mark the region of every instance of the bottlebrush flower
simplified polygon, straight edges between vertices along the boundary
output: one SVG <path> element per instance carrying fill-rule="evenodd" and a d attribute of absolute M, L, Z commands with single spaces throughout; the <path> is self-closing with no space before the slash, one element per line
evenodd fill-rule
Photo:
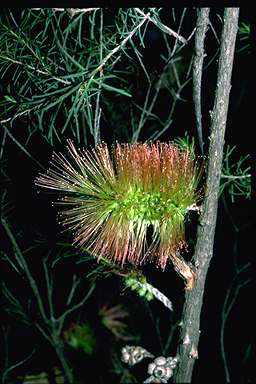
<path fill-rule="evenodd" d="M 107 257 L 122 264 L 128 261 L 134 265 L 141 265 L 146 262 L 154 262 L 164 270 L 167 264 L 168 259 L 176 260 L 180 253 L 186 246 L 184 235 L 184 221 L 187 211 L 196 205 L 199 196 L 196 190 L 198 182 L 198 170 L 193 158 L 188 149 L 181 149 L 173 143 L 139 144 L 116 144 L 112 149 L 112 160 L 106 144 L 102 143 L 93 150 L 77 150 L 72 141 L 68 140 L 67 155 L 53 153 L 50 170 L 45 174 L 40 174 L 36 181 L 36 185 L 58 192 L 60 196 L 56 203 L 62 205 L 63 209 L 60 214 L 60 221 L 74 232 L 74 242 L 98 258 Z"/>

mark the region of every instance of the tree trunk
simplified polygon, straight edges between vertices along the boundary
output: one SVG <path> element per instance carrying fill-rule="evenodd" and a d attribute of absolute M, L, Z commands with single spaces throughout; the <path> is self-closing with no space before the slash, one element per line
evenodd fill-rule
<path fill-rule="evenodd" d="M 174 375 L 174 382 L 179 383 L 181 382 L 186 383 L 191 382 L 194 363 L 198 357 L 198 345 L 200 332 L 200 316 L 206 277 L 210 261 L 212 257 L 217 213 L 218 195 L 222 164 L 224 139 L 231 84 L 231 80 L 235 43 L 238 26 L 238 22 L 239 8 L 225 8 L 224 13 L 223 28 L 221 42 L 217 82 L 215 98 L 213 110 L 211 116 L 211 129 L 206 186 L 205 191 L 205 197 L 202 209 L 202 214 L 198 228 L 196 249 L 193 258 L 194 271 L 196 275 L 195 287 L 190 291 L 186 291 L 185 303 L 182 316 L 180 342 L 178 350 L 179 359 L 179 363 Z M 202 332 L 206 332 L 203 328 Z"/>

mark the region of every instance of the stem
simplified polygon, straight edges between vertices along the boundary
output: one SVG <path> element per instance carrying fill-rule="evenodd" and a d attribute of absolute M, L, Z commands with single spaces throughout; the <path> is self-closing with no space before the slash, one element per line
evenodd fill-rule
<path fill-rule="evenodd" d="M 149 21 L 149 13 L 143 15 L 144 17 L 141 21 L 122 41 L 122 42 L 111 51 L 109 53 L 102 61 L 98 67 L 94 70 L 92 72 L 90 75 L 90 80 L 88 81 L 92 81 L 97 73 L 101 71 L 111 57 L 117 52 L 123 48 L 123 47 L 142 26 L 148 19 Z"/>
<path fill-rule="evenodd" d="M 240 276 L 241 272 L 250 266 L 250 263 L 248 263 L 236 271 L 236 274 L 230 286 L 227 291 L 222 309 L 221 320 L 220 342 L 221 352 L 225 373 L 225 378 L 227 383 L 230 383 L 230 375 L 227 361 L 226 356 L 224 343 L 225 327 L 228 318 L 231 311 L 234 306 L 236 300 L 241 288 L 250 282 L 250 280 L 247 280 L 242 283 L 239 284 L 236 282 L 238 277 Z M 234 288 L 235 285 L 235 290 Z"/>
<path fill-rule="evenodd" d="M 178 383 L 183 382 L 191 382 L 194 363 L 198 355 L 197 351 L 200 331 L 200 316 L 206 277 L 210 261 L 212 257 L 217 213 L 218 195 L 222 164 L 224 140 L 231 82 L 235 42 L 238 26 L 238 22 L 239 8 L 225 8 L 224 13 L 224 19 L 221 43 L 216 91 L 214 105 L 211 122 L 211 130 L 208 167 L 205 197 L 200 224 L 198 229 L 196 249 L 193 259 L 196 276 L 195 286 L 191 291 L 187 291 L 186 294 L 182 317 L 182 325 L 178 353 L 180 361 L 174 375 L 174 382 Z"/>
<path fill-rule="evenodd" d="M 200 8 L 198 14 L 195 38 L 195 45 L 193 61 L 193 95 L 195 110 L 196 122 L 201 153 L 203 154 L 203 146 L 202 125 L 201 102 L 201 88 L 202 76 L 204 53 L 204 42 L 208 24 L 209 22 L 209 14 L 210 8 Z"/>
<path fill-rule="evenodd" d="M 45 323 L 48 324 L 48 320 L 45 311 L 41 297 L 36 283 L 30 271 L 26 261 L 16 241 L 8 224 L 4 218 L 2 218 L 1 221 L 4 228 L 12 244 L 15 251 L 16 258 L 20 265 L 22 266 L 27 277 L 32 290 L 36 298 L 41 315 Z"/>
<path fill-rule="evenodd" d="M 81 307 L 89 297 L 95 288 L 95 284 L 92 284 L 89 290 L 82 300 L 78 303 L 73 306 L 65 311 L 56 321 L 59 323 L 59 332 L 61 332 L 62 326 L 66 316 L 70 313 Z"/>
<path fill-rule="evenodd" d="M 69 383 L 72 384 L 74 383 L 74 379 L 72 371 L 69 366 L 64 355 L 63 351 L 64 347 L 63 343 L 55 332 L 53 330 L 52 337 L 52 345 L 53 345 L 55 350 L 63 369 L 64 373 Z"/>
<path fill-rule="evenodd" d="M 222 174 L 221 177 L 224 178 L 235 179 L 239 179 L 250 178 L 251 176 L 251 174 L 243 175 L 228 175 Z"/>
<path fill-rule="evenodd" d="M 187 40 L 171 29 L 165 25 L 164 25 L 161 23 L 162 30 L 166 33 L 175 37 L 175 39 L 179 40 L 181 43 L 186 44 L 187 44 Z M 145 17 L 146 17 L 154 24 L 158 27 L 159 27 L 159 22 L 153 18 L 151 18 L 148 14 L 146 15 L 140 8 L 136 8 L 136 10 L 137 12 Z"/>
<path fill-rule="evenodd" d="M 55 352 L 58 358 L 63 370 L 63 372 L 68 381 L 69 384 L 73 384 L 74 382 L 73 374 L 71 368 L 70 368 L 66 359 L 63 351 L 64 349 L 64 345 L 59 335 L 60 332 L 59 332 L 57 324 L 52 322 L 51 327 L 48 331 L 50 335 L 48 335 L 46 331 L 37 323 L 35 323 L 35 325 L 45 338 L 47 340 L 48 340 Z"/>
<path fill-rule="evenodd" d="M 96 100 L 96 106 L 94 118 L 94 136 L 95 146 L 99 144 L 100 142 L 100 121 L 102 109 L 100 107 L 100 98 L 101 94 L 102 86 L 103 68 L 100 71 L 100 78 L 98 90 Z M 103 43 L 102 39 L 103 35 L 103 9 L 101 9 L 100 12 L 100 61 L 101 63 L 103 59 Z"/>
<path fill-rule="evenodd" d="M 6 133 L 4 134 L 9 136 L 11 140 L 13 140 L 16 145 L 28 156 L 38 165 L 39 165 L 40 168 L 44 170 L 45 169 L 43 165 L 38 162 L 25 148 L 19 141 L 15 139 L 15 138 L 10 132 L 7 127 L 3 125 L 3 128 L 5 132 Z M 5 120 L 0 121 L 0 124 L 2 124 L 5 122 L 12 120 L 13 117 L 11 117 Z M 16 115 L 16 117 L 20 116 L 24 114 L 24 111 L 19 114 Z M 29 110 L 25 111 L 26 112 Z"/>

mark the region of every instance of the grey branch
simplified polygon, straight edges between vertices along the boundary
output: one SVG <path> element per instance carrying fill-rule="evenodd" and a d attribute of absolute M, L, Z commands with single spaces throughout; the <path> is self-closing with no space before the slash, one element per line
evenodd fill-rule
<path fill-rule="evenodd" d="M 201 8 L 198 12 L 197 24 L 196 28 L 195 41 L 194 55 L 193 60 L 193 95 L 195 111 L 196 123 L 198 134 L 199 142 L 202 155 L 203 153 L 203 145 L 202 126 L 201 103 L 201 87 L 203 66 L 204 54 L 204 42 L 208 24 L 209 22 L 209 8 Z"/>
<path fill-rule="evenodd" d="M 198 355 L 197 351 L 200 332 L 200 316 L 206 277 L 211 257 L 212 259 L 217 212 L 219 183 L 221 174 L 224 140 L 231 83 L 231 77 L 233 64 L 234 50 L 238 24 L 239 8 L 226 8 L 224 11 L 224 18 L 219 61 L 216 91 L 213 111 L 211 121 L 211 131 L 205 196 L 200 223 L 198 228 L 196 249 L 193 259 L 196 276 L 195 287 L 191 291 L 187 291 L 183 310 L 182 319 L 181 338 L 178 351 L 180 362 L 175 373 L 174 381 L 177 383 L 183 382 L 191 382 L 194 363 Z"/>

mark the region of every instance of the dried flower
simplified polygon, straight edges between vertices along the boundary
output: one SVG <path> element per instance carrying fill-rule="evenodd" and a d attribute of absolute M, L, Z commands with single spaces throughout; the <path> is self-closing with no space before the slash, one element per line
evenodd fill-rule
<path fill-rule="evenodd" d="M 133 346 L 125 345 L 127 346 L 123 347 L 121 351 L 122 355 L 121 360 L 126 363 L 132 366 L 140 362 L 145 358 L 151 358 L 155 357 L 149 352 L 147 350 L 140 346 Z"/>
<path fill-rule="evenodd" d="M 122 320 L 130 315 L 129 314 L 125 309 L 123 309 L 122 305 L 117 305 L 112 307 L 108 307 L 105 303 L 104 305 L 102 305 L 99 311 L 99 314 L 101 318 L 102 324 L 111 332 L 112 332 L 116 339 L 123 340 L 134 340 L 136 337 L 128 334 L 126 331 L 127 326 Z"/>
<path fill-rule="evenodd" d="M 146 262 L 153 261 L 164 270 L 169 259 L 175 258 L 186 245 L 184 235 L 184 221 L 187 211 L 194 208 L 198 198 L 196 190 L 198 179 L 197 167 L 188 149 L 181 149 L 173 143 L 139 144 L 117 144 L 112 148 L 113 160 L 111 159 L 107 145 L 103 143 L 91 150 L 77 150 L 72 141 L 68 140 L 68 156 L 54 153 L 50 168 L 46 174 L 40 174 L 36 181 L 36 185 L 56 191 L 61 195 L 56 204 L 61 204 L 64 208 L 60 215 L 60 221 L 74 232 L 74 239 L 76 244 L 86 249 L 97 258 L 108 257 L 120 263 L 130 262 L 134 265 L 141 265 Z"/>

